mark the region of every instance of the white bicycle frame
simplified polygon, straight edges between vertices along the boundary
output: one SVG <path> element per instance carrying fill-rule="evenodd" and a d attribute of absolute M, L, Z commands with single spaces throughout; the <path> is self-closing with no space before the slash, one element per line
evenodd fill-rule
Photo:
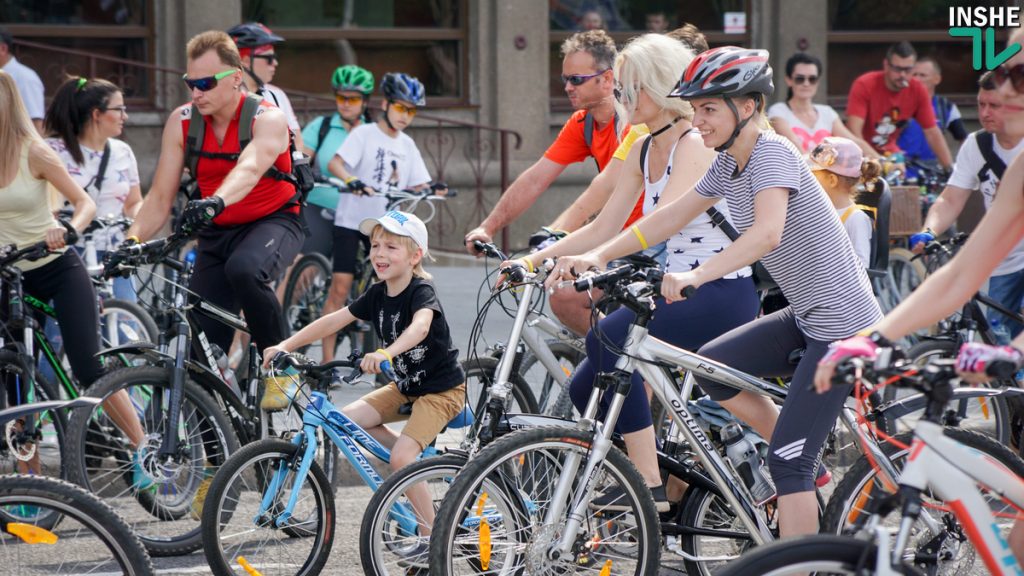
<path fill-rule="evenodd" d="M 990 573 L 995 576 L 1024 574 L 1006 540 L 1000 533 L 1000 524 L 977 485 L 981 484 L 994 493 L 1006 499 L 1018 509 L 1024 510 L 1024 481 L 999 462 L 944 435 L 942 426 L 922 419 L 915 427 L 915 436 L 908 455 L 908 461 L 899 479 L 899 485 L 922 491 L 930 490 L 942 501 L 948 504 Z M 889 553 L 885 553 L 891 540 L 891 530 L 876 529 L 880 553 L 877 557 L 875 573 L 882 576 L 902 574 L 893 567 L 899 566 L 910 535 L 913 519 L 904 517 L 896 534 L 896 538 Z"/>

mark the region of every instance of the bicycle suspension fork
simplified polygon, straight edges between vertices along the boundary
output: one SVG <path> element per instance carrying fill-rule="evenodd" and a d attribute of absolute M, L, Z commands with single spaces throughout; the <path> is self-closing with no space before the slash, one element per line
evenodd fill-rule
<path fill-rule="evenodd" d="M 190 353 L 191 337 L 191 330 L 185 310 L 187 306 L 186 297 L 186 292 L 182 287 L 175 291 L 173 309 L 178 317 L 174 355 L 174 363 L 168 408 L 164 426 L 164 432 L 158 454 L 160 461 L 167 461 L 172 459 L 178 450 L 178 426 L 180 421 L 184 386 L 187 373 L 186 362 Z M 182 286 L 187 285 L 190 278 L 195 259 L 195 253 L 191 251 L 186 258 L 180 278 Z"/>

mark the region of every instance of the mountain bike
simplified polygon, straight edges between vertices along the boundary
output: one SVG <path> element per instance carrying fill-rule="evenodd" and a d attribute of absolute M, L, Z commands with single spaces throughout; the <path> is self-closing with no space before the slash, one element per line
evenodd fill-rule
<path fill-rule="evenodd" d="M 76 482 L 107 500 L 136 529 L 152 556 L 186 554 L 202 547 L 200 521 L 206 491 L 218 467 L 241 445 L 260 439 L 294 433 L 301 425 L 302 406 L 293 402 L 285 411 L 270 413 L 260 409 L 263 386 L 257 348 L 251 343 L 245 379 L 237 382 L 227 367 L 222 351 L 214 349 L 197 321 L 200 314 L 246 332 L 245 320 L 194 295 L 187 289 L 195 263 L 195 252 L 188 252 L 182 260 L 174 257 L 189 237 L 176 235 L 122 248 L 113 267 L 124 274 L 156 262 L 174 271 L 173 277 L 163 277 L 165 291 L 160 295 L 162 328 L 157 344 L 127 344 L 116 349 L 146 360 L 145 364 L 116 370 L 99 379 L 89 390 L 89 394 L 104 399 L 123 390 L 131 397 L 145 432 L 145 441 L 137 448 L 129 442 L 126 434 L 101 410 L 80 410 L 71 416 L 68 441 L 75 455 L 69 463 L 69 474 Z M 320 456 L 332 480 L 336 481 L 335 452 L 327 449 Z"/>
<path fill-rule="evenodd" d="M 577 290 L 599 287 L 637 315 L 614 373 L 600 375 L 577 427 L 544 427 L 515 432 L 499 439 L 476 455 L 456 478 L 438 512 L 430 542 L 430 573 L 435 575 L 559 571 L 583 565 L 612 574 L 647 574 L 657 565 L 661 534 L 680 535 L 688 574 L 710 574 L 748 548 L 777 537 L 777 511 L 772 500 L 757 504 L 737 470 L 726 460 L 690 411 L 689 398 L 694 385 L 693 372 L 722 384 L 765 395 L 780 404 L 786 397 L 786 389 L 650 337 L 647 333 L 661 272 L 627 265 L 575 282 Z M 614 448 L 613 428 L 636 369 L 673 418 L 672 440 L 658 456 L 661 468 L 691 484 L 682 503 L 683 521 L 674 526 L 660 524 L 647 486 L 622 451 Z M 918 397 L 879 407 L 870 418 L 884 422 L 915 410 L 922 400 Z M 896 472 L 876 443 L 865 448 L 894 479 Z M 596 493 L 610 494 L 613 489 L 623 497 L 608 507 L 595 507 L 591 501 Z M 600 399 L 608 388 L 614 391 L 604 422 L 594 421 Z M 844 409 L 838 418 L 847 430 L 854 431 L 860 426 L 851 409 Z M 682 393 L 676 389 L 676 373 L 681 368 L 686 371 Z M 975 394 L 970 389 L 956 394 Z"/>
<path fill-rule="evenodd" d="M 953 395 L 954 360 L 936 358 L 924 366 L 891 363 L 884 355 L 871 366 L 859 360 L 850 361 L 837 371 L 836 382 L 880 381 L 917 390 L 928 399 L 924 417 L 916 423 L 908 446 L 903 445 L 904 463 L 897 484 L 852 474 L 843 480 L 833 501 L 843 505 L 839 518 L 858 517 L 845 536 L 814 535 L 777 543 L 753 551 L 723 572 L 729 576 L 803 574 L 814 571 L 843 574 L 971 573 L 975 558 L 980 558 L 989 575 L 1020 574 L 1021 569 L 1007 544 L 1006 535 L 1019 510 L 1024 509 L 1024 462 L 1005 448 L 980 435 L 943 428 L 940 419 Z M 989 375 L 1004 378 L 1017 368 L 993 363 Z"/>

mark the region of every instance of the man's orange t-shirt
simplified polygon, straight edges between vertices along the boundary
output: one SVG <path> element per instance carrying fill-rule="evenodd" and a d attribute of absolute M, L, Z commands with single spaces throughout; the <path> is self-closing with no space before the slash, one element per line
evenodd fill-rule
<path fill-rule="evenodd" d="M 614 121 L 599 129 L 595 123 L 590 147 L 588 147 L 584 136 L 587 110 L 576 110 L 566 122 L 556 139 L 543 155 L 550 160 L 563 165 L 581 162 L 592 156 L 596 160 L 599 170 L 603 170 L 612 158 L 620 143 L 620 135 L 616 133 Z M 628 226 L 642 215 L 643 195 L 641 195 L 626 224 Z M 627 124 L 621 134 L 625 135 L 631 128 Z"/>

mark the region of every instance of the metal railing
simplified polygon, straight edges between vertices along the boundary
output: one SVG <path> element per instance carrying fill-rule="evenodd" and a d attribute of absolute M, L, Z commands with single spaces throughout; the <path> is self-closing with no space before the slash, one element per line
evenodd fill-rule
<path fill-rule="evenodd" d="M 436 181 L 447 181 L 446 176 L 455 177 L 451 184 L 460 190 L 460 195 L 452 201 L 458 204 L 459 219 L 452 207 L 447 202 L 431 224 L 431 244 L 441 251 L 463 251 L 463 234 L 468 227 L 482 221 L 492 204 L 486 189 L 498 187 L 499 195 L 510 185 L 510 153 L 521 146 L 522 136 L 514 130 L 449 119 L 427 114 L 419 114 L 410 135 L 414 138 Z M 165 113 L 177 106 L 188 94 L 181 86 L 182 70 L 160 66 L 146 62 L 93 54 L 86 51 L 60 47 L 24 40 L 14 40 L 15 56 L 38 72 L 50 94 L 68 75 L 107 79 L 122 88 L 127 104 L 133 108 Z M 303 120 L 311 120 L 315 115 L 333 112 L 337 108 L 332 97 L 285 89 L 295 110 Z M 501 240 L 504 248 L 509 247 L 506 229 Z M 490 173 L 496 163 L 499 169 L 496 180 Z M 457 167 L 452 160 L 463 163 Z"/>

